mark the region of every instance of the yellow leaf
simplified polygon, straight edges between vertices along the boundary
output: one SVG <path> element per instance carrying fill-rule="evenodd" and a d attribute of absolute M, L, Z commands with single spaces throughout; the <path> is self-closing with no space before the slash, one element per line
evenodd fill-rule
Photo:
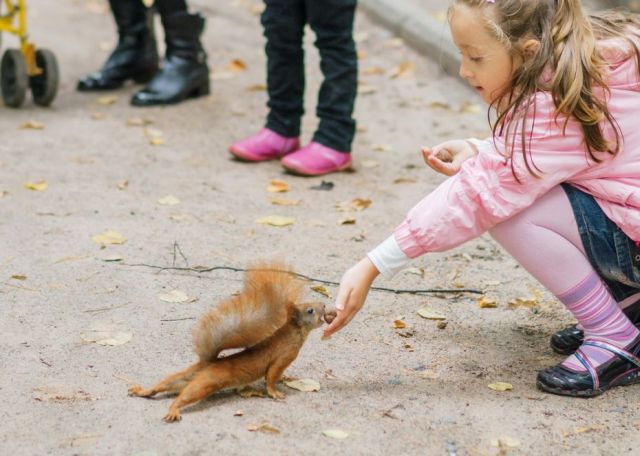
<path fill-rule="evenodd" d="M 249 91 L 256 91 L 254 92 L 261 91 L 266 91 L 267 89 L 266 85 L 264 84 L 254 84 L 246 88 Z"/>
<path fill-rule="evenodd" d="M 287 198 L 275 198 L 271 200 L 271 203 L 275 205 L 288 206 L 295 206 L 299 205 L 301 201 Z"/>
<path fill-rule="evenodd" d="M 365 69 L 362 73 L 365 75 L 382 75 L 386 73 L 385 69 L 381 67 L 375 66 Z"/>
<path fill-rule="evenodd" d="M 97 104 L 104 105 L 111 105 L 115 103 L 118 99 L 118 98 L 119 97 L 110 95 L 111 96 L 105 96 L 99 97 L 96 101 Z"/>
<path fill-rule="evenodd" d="M 426 319 L 435 320 L 445 320 L 446 318 L 445 316 L 435 311 L 426 308 L 422 308 L 417 311 L 418 315 Z"/>
<path fill-rule="evenodd" d="M 467 102 L 465 102 L 460 109 L 461 114 L 462 113 L 471 114 L 477 114 L 482 112 L 482 110 L 481 106 L 473 103 Z"/>
<path fill-rule="evenodd" d="M 429 107 L 435 109 L 450 109 L 450 105 L 447 103 L 446 102 L 434 101 L 429 104 Z"/>
<path fill-rule="evenodd" d="M 330 429 L 322 431 L 322 434 L 328 437 L 335 439 L 343 439 L 347 438 L 349 434 L 347 432 L 337 429 Z"/>
<path fill-rule="evenodd" d="M 172 206 L 176 205 L 180 203 L 180 200 L 176 197 L 172 195 L 168 195 L 159 199 L 158 198 L 158 203 L 162 205 Z"/>
<path fill-rule="evenodd" d="M 425 273 L 424 268 L 414 267 L 409 268 L 405 269 L 401 272 L 418 275 L 422 277 L 424 277 Z"/>
<path fill-rule="evenodd" d="M 123 331 L 117 324 L 103 322 L 99 322 L 93 324 L 90 328 L 81 332 L 81 336 L 82 340 L 105 346 L 117 346 L 125 344 L 132 339 L 132 334 L 126 331 Z"/>
<path fill-rule="evenodd" d="M 142 117 L 135 117 L 127 120 L 127 125 L 130 126 L 146 126 L 153 123 L 153 120 L 148 118 Z"/>
<path fill-rule="evenodd" d="M 236 410 L 238 411 L 234 412 L 233 416 L 242 416 L 244 415 L 244 411 L 242 410 Z"/>
<path fill-rule="evenodd" d="M 392 326 L 395 329 L 403 329 L 407 327 L 406 323 L 400 319 L 395 319 Z"/>
<path fill-rule="evenodd" d="M 257 220 L 257 223 L 262 224 L 280 227 L 291 225 L 294 223 L 294 219 L 290 217 L 278 216 L 275 215 L 263 217 Z"/>
<path fill-rule="evenodd" d="M 321 285 L 313 285 L 315 286 L 311 286 L 310 289 L 330 299 L 331 299 L 331 296 L 326 287 L 325 287 Z"/>
<path fill-rule="evenodd" d="M 480 308 L 496 308 L 497 306 L 497 300 L 495 299 L 490 299 L 483 296 L 477 300 L 478 303 Z"/>
<path fill-rule="evenodd" d="M 243 60 L 239 59 L 234 59 L 230 62 L 229 67 L 229 69 L 234 72 L 242 72 L 246 70 L 247 69 L 247 65 L 246 64 Z"/>
<path fill-rule="evenodd" d="M 161 301 L 172 303 L 184 303 L 190 300 L 188 295 L 182 291 L 178 290 L 173 290 L 167 293 L 159 294 L 158 296 Z"/>
<path fill-rule="evenodd" d="M 391 145 L 385 144 L 378 144 L 373 146 L 373 150 L 376 151 L 385 152 L 389 152 L 393 151 L 393 147 Z"/>
<path fill-rule="evenodd" d="M 44 129 L 44 124 L 34 120 L 29 120 L 28 122 L 21 124 L 19 128 L 21 129 L 40 130 Z"/>
<path fill-rule="evenodd" d="M 11 275 L 11 278 L 16 280 L 20 280 L 23 281 L 27 279 L 27 277 L 26 275 L 18 274 L 13 274 L 15 275 Z"/>
<path fill-rule="evenodd" d="M 409 177 L 401 177 L 394 179 L 393 183 L 396 184 L 414 183 L 417 181 L 413 178 Z"/>
<path fill-rule="evenodd" d="M 359 95 L 366 95 L 375 93 L 378 89 L 376 87 L 365 83 L 359 83 L 358 86 L 357 91 Z"/>
<path fill-rule="evenodd" d="M 348 217 L 338 221 L 338 224 L 341 225 L 352 225 L 356 223 L 356 219 L 352 217 Z"/>
<path fill-rule="evenodd" d="M 529 308 L 534 308 L 539 306 L 539 301 L 534 298 L 517 298 L 508 302 L 509 308 L 522 308 L 520 307 Z"/>
<path fill-rule="evenodd" d="M 149 144 L 155 146 L 160 146 L 165 144 L 165 140 L 161 137 L 153 137 L 149 138 Z"/>
<path fill-rule="evenodd" d="M 508 391 L 513 390 L 513 388 L 512 384 L 504 382 L 494 382 L 496 383 L 489 384 L 488 387 L 489 388 L 495 391 Z"/>
<path fill-rule="evenodd" d="M 415 62 L 407 61 L 402 63 L 391 71 L 390 76 L 393 79 L 401 77 L 405 78 L 410 77 L 414 75 L 415 66 Z"/>
<path fill-rule="evenodd" d="M 505 436 L 504 436 L 497 439 L 492 439 L 491 443 L 494 446 L 502 448 L 515 448 L 520 446 L 520 441 L 517 439 Z"/>
<path fill-rule="evenodd" d="M 129 183 L 128 180 L 123 180 L 119 182 L 118 182 L 117 186 L 119 190 L 125 190 L 128 186 Z"/>
<path fill-rule="evenodd" d="M 320 390 L 320 385 L 317 381 L 310 379 L 301 379 L 297 380 L 285 381 L 285 385 L 293 389 L 305 392 L 314 392 Z"/>
<path fill-rule="evenodd" d="M 123 244 L 127 241 L 122 234 L 118 232 L 114 231 L 105 231 L 104 233 L 97 235 L 92 236 L 91 240 L 92 239 L 95 243 L 103 245 L 118 245 Z"/>
<path fill-rule="evenodd" d="M 289 190 L 289 185 L 284 181 L 278 179 L 275 179 L 271 180 L 270 184 L 267 188 L 267 191 L 271 193 L 275 193 L 286 192 Z"/>
<path fill-rule="evenodd" d="M 28 182 L 23 185 L 27 189 L 35 191 L 43 191 L 47 189 L 48 188 L 48 184 L 45 180 L 41 180 L 37 182 Z"/>
<path fill-rule="evenodd" d="M 267 433 L 276 434 L 280 433 L 280 430 L 276 427 L 268 423 L 263 423 L 259 425 L 251 425 L 246 428 L 250 431 L 253 432 L 257 431 Z"/>

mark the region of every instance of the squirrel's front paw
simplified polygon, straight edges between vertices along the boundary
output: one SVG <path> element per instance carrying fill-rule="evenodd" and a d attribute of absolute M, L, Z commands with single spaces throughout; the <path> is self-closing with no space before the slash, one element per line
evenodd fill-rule
<path fill-rule="evenodd" d="M 180 421 L 182 418 L 179 409 L 170 409 L 168 413 L 165 415 L 164 420 L 166 422 L 173 422 Z"/>
<path fill-rule="evenodd" d="M 268 396 L 273 399 L 276 400 L 284 400 L 286 396 L 286 394 L 278 391 L 274 389 L 274 390 L 267 391 Z"/>

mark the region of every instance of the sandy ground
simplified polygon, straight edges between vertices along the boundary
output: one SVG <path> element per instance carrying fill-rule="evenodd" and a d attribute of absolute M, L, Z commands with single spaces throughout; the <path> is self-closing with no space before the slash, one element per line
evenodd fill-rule
<path fill-rule="evenodd" d="M 239 290 L 243 274 L 229 271 L 182 272 L 129 265 L 245 267 L 257 258 L 284 258 L 301 274 L 338 281 L 342 272 L 388 235 L 410 207 L 443 179 L 423 167 L 418 147 L 454 137 L 481 136 L 487 132 L 484 110 L 472 93 L 360 14 L 357 23 L 363 81 L 356 114 L 360 127 L 354 148 L 358 172 L 325 177 L 336 185 L 330 192 L 309 189 L 323 180 L 286 176 L 277 162 L 253 165 L 231 161 L 226 145 L 262 126 L 265 93 L 251 86 L 264 83 L 263 43 L 254 1 L 196 1 L 210 19 L 204 39 L 213 71 L 213 95 L 170 108 L 136 109 L 127 105 L 134 86 L 109 95 L 118 97 L 112 105 L 100 104 L 100 96 L 75 93 L 76 78 L 99 67 L 115 38 L 103 2 L 80 0 L 30 0 L 30 31 L 35 43 L 55 50 L 62 69 L 62 89 L 52 109 L 40 109 L 29 103 L 17 111 L 0 106 L 0 261 L 0 453 L 23 455 L 62 454 L 100 455 L 293 454 L 430 454 L 461 455 L 536 454 L 620 455 L 637 453 L 640 443 L 639 387 L 620 388 L 590 401 L 541 394 L 534 385 L 537 370 L 561 361 L 548 347 L 549 335 L 572 321 L 570 315 L 486 236 L 445 254 L 418 259 L 413 270 L 377 284 L 395 288 L 475 288 L 497 301 L 497 308 L 480 308 L 475 294 L 417 295 L 372 292 L 363 311 L 346 329 L 325 343 L 315 331 L 286 375 L 317 380 L 321 391 L 308 394 L 279 385 L 287 395 L 285 402 L 224 392 L 186 411 L 180 424 L 161 422 L 170 401 L 130 398 L 125 394 L 129 380 L 147 384 L 194 361 L 189 335 L 197 317 L 216 302 Z M 309 93 L 304 138 L 308 140 L 316 123 L 313 106 L 320 77 L 315 50 L 309 52 Z M 102 323 L 132 338 L 123 345 L 105 346 L 87 342 L 87 330 Z M 143 127 L 127 125 L 128 119 L 150 118 L 150 127 L 163 133 L 164 145 L 152 145 Z M 127 242 L 102 248 L 91 237 L 109 229 L 122 233 Z M 352 214 L 337 211 L 336 204 L 357 198 L 371 199 L 371 207 Z M 282 228 L 256 224 L 258 218 L 270 215 L 294 217 L 294 225 Z M 443 330 L 415 313 L 425 307 L 445 314 L 447 325 Z M 291 186 L 288 194 L 274 195 L 265 191 L 271 179 L 283 179 Z M 167 303 L 159 296 L 177 288 L 186 293 L 190 302 Z M 272 206 L 274 196 L 301 200 L 298 206 Z M 487 386 L 498 381 L 512 383 L 512 391 L 496 392 Z M 248 430 L 264 422 L 279 429 L 277 434 Z M 341 441 L 322 434 L 327 429 L 343 430 L 349 435 Z M 47 181 L 45 191 L 27 190 L 25 182 Z M 229 72 L 233 58 L 246 62 L 246 71 Z M 528 298 L 533 308 L 508 306 L 516 298 Z M 180 203 L 170 207 L 157 201 L 170 194 Z M 42 123 L 44 130 L 20 128 L 29 120 Z M 393 321 L 402 317 L 408 328 L 393 329 Z M 346 216 L 355 217 L 356 224 L 339 225 Z"/>

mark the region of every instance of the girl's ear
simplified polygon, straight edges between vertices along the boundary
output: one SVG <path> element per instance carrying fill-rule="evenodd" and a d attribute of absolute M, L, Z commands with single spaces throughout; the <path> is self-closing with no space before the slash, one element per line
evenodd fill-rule
<path fill-rule="evenodd" d="M 522 48 L 522 52 L 524 60 L 526 61 L 532 58 L 536 54 L 540 47 L 540 41 L 533 39 L 529 39 L 524 42 Z"/>

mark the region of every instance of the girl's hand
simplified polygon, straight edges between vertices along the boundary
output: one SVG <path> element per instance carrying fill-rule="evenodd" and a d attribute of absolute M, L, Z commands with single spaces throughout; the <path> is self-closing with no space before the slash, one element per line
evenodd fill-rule
<path fill-rule="evenodd" d="M 470 142 L 463 140 L 450 140 L 442 143 L 432 148 L 427 147 L 423 147 L 422 152 L 426 164 L 434 170 L 445 175 L 450 176 L 455 174 L 459 171 L 461 166 L 464 161 L 477 155 L 478 151 Z"/>
<path fill-rule="evenodd" d="M 330 325 L 325 328 L 323 338 L 328 338 L 348 324 L 363 306 L 371 285 L 379 272 L 367 256 L 347 271 L 342 277 L 335 305 L 337 311 L 337 315 Z"/>

